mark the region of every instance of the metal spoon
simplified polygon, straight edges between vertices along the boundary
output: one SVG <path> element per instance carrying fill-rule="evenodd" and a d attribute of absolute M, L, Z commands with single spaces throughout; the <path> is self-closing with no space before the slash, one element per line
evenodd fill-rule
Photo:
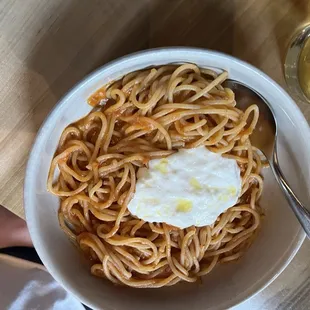
<path fill-rule="evenodd" d="M 259 108 L 260 114 L 256 128 L 251 136 L 251 140 L 252 144 L 261 150 L 268 160 L 272 171 L 284 194 L 289 204 L 304 230 L 310 239 L 310 212 L 301 202 L 297 197 L 287 182 L 280 168 L 277 153 L 277 124 L 273 112 L 268 103 L 259 93 L 247 86 L 235 80 L 228 80 L 224 82 L 224 87 L 228 87 L 234 91 L 238 108 L 244 110 L 252 104 L 256 104 Z"/>

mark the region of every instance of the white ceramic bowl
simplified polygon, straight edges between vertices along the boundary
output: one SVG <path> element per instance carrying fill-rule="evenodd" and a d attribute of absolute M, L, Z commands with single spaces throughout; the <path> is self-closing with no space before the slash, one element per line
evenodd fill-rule
<path fill-rule="evenodd" d="M 281 166 L 291 185 L 302 200 L 309 201 L 310 177 L 310 132 L 308 124 L 299 109 L 285 91 L 266 75 L 250 65 L 232 57 L 208 50 L 184 48 L 166 48 L 145 51 L 123 57 L 100 68 L 74 87 L 58 104 L 46 120 L 40 130 L 32 150 L 26 172 L 24 198 L 27 222 L 34 245 L 42 261 L 55 279 L 75 295 L 85 304 L 95 309 L 134 310 L 146 309 L 151 310 L 181 310 L 226 309 L 243 301 L 261 290 L 275 279 L 292 259 L 301 245 L 305 236 L 269 170 L 265 171 L 265 185 L 261 202 L 266 214 L 260 234 L 244 257 L 237 262 L 220 266 L 209 275 L 203 278 L 203 283 L 180 284 L 173 287 L 157 289 L 137 289 L 115 286 L 108 282 L 91 275 L 89 269 L 78 251 L 70 242 L 60 228 L 57 220 L 58 199 L 47 192 L 46 183 L 49 166 L 62 131 L 70 123 L 84 116 L 91 110 L 85 101 L 93 92 L 106 83 L 120 78 L 127 73 L 147 67 L 173 63 L 191 62 L 201 67 L 221 68 L 228 71 L 230 78 L 241 81 L 257 91 L 269 101 L 275 113 L 279 127 L 279 158 Z"/>

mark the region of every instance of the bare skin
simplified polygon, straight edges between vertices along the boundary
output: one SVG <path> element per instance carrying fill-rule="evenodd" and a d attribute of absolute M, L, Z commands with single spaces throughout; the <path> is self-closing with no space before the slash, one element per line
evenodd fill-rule
<path fill-rule="evenodd" d="M 11 212 L 7 210 L 7 209 L 0 205 L 0 248 L 3 248 L 17 246 L 33 247 L 33 246 L 28 230 L 27 226 L 25 221 Z"/>

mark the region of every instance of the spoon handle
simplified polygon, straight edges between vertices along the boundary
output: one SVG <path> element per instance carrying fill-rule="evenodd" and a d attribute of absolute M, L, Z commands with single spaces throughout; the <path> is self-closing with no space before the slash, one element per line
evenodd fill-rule
<path fill-rule="evenodd" d="M 310 240 L 310 212 L 300 201 L 296 196 L 293 191 L 288 184 L 280 168 L 278 161 L 277 152 L 276 147 L 273 153 L 272 168 L 272 169 L 277 180 L 281 188 L 284 193 L 289 204 L 296 216 L 308 237 Z"/>

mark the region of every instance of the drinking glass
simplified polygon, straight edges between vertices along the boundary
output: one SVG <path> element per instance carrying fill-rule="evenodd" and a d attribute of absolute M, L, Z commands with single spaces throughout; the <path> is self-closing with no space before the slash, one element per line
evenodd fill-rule
<path fill-rule="evenodd" d="M 288 48 L 284 66 L 285 76 L 286 81 L 289 89 L 293 97 L 298 98 L 309 103 L 310 103 L 310 24 L 308 24 L 299 29 L 299 30 L 293 37 Z"/>

